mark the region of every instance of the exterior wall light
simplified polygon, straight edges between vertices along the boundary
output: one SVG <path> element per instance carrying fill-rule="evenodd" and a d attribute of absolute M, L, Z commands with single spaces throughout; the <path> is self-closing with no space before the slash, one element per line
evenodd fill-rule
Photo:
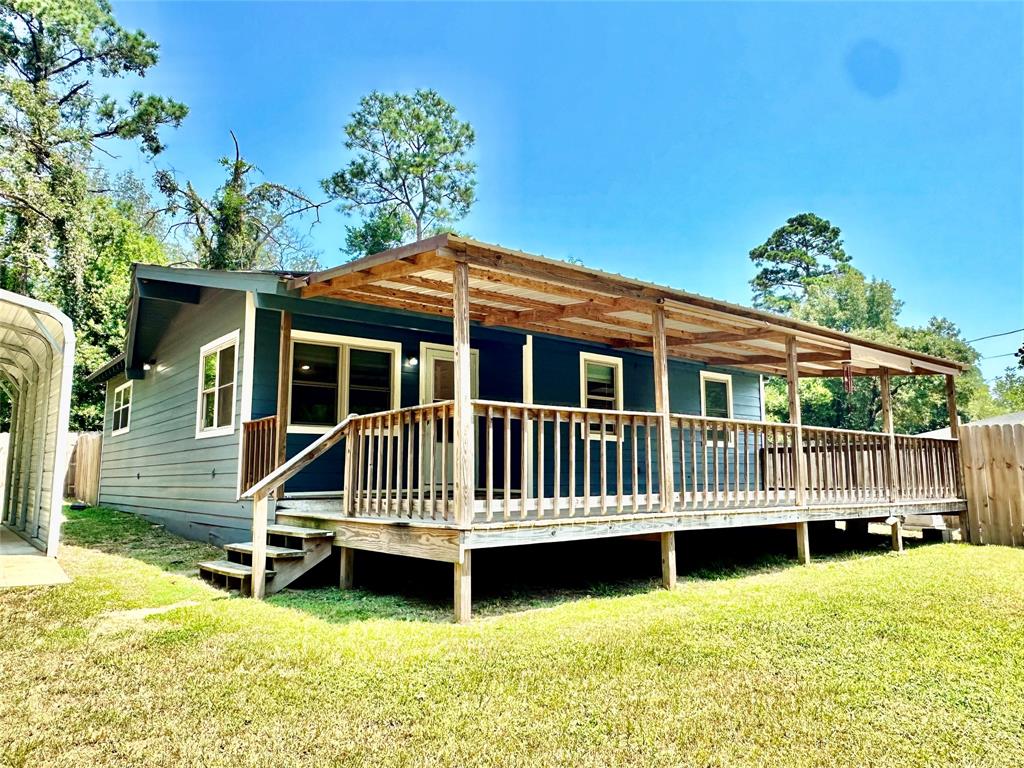
<path fill-rule="evenodd" d="M 409 367 L 414 367 L 418 366 L 418 358 L 414 356 L 410 356 L 410 357 L 406 359 L 406 365 Z"/>

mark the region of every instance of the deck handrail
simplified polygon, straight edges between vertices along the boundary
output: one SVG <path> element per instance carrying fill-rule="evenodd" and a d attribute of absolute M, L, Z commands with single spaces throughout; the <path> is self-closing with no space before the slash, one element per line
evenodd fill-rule
<path fill-rule="evenodd" d="M 248 500 L 256 500 L 267 496 L 282 485 L 332 447 L 344 436 L 350 423 L 360 417 L 352 413 L 290 459 L 279 466 L 257 483 L 242 493 L 240 498 Z"/>

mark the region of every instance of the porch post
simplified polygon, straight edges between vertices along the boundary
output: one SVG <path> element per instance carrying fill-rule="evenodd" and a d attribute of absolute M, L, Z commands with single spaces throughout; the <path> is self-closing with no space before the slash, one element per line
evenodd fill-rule
<path fill-rule="evenodd" d="M 265 591 L 265 577 L 267 534 L 268 501 L 266 496 L 261 494 L 252 498 L 252 537 L 251 585 L 250 590 L 251 597 L 258 599 L 263 599 Z"/>
<path fill-rule="evenodd" d="M 664 306 L 659 303 L 652 311 L 653 356 L 655 407 L 659 415 L 658 444 L 659 486 L 662 512 L 672 513 L 675 508 L 671 410 L 670 406 L 668 365 Z M 661 533 L 663 586 L 668 589 L 674 588 L 676 581 L 675 531 Z"/>
<path fill-rule="evenodd" d="M 807 465 L 804 450 L 799 384 L 798 350 L 797 339 L 793 336 L 788 336 L 786 342 L 787 364 L 787 378 L 789 402 L 789 421 L 794 427 L 794 464 L 793 469 L 795 489 L 795 504 L 803 507 L 806 503 L 806 469 Z M 798 561 L 805 565 L 810 564 L 809 532 L 808 523 L 804 521 L 795 524 Z"/>
<path fill-rule="evenodd" d="M 789 422 L 795 427 L 794 434 L 794 477 L 796 502 L 796 506 L 804 506 L 806 497 L 806 461 L 804 450 L 799 384 L 798 354 L 797 339 L 793 336 L 788 336 L 786 342 L 787 364 L 787 377 L 789 404 Z"/>
<path fill-rule="evenodd" d="M 453 461 L 453 484 L 455 519 L 459 528 L 468 528 L 472 524 L 474 492 L 474 436 L 471 394 L 471 355 L 469 341 L 469 267 L 465 262 L 456 262 L 453 272 L 453 336 L 454 358 Z M 462 562 L 454 563 L 454 604 L 455 620 L 460 623 L 469 621 L 471 613 L 471 551 L 465 551 Z"/>
<path fill-rule="evenodd" d="M 276 437 L 276 465 L 281 466 L 287 459 L 287 429 L 290 416 L 290 384 L 292 361 L 292 346 L 291 341 L 292 317 L 290 311 L 282 311 L 280 323 L 279 356 L 279 370 L 277 404 Z M 283 486 L 278 490 L 278 499 L 284 493 Z"/>
<path fill-rule="evenodd" d="M 453 429 L 453 476 L 455 517 L 459 527 L 468 527 L 472 522 L 474 491 L 474 457 L 473 418 L 471 396 L 471 357 L 469 341 L 469 299 L 468 264 L 459 262 L 455 264 L 453 275 L 453 309 L 454 385 Z"/>
<path fill-rule="evenodd" d="M 895 443 L 891 399 L 891 380 L 889 368 L 882 368 L 880 376 L 881 400 L 881 409 L 887 449 L 887 459 L 889 470 L 887 475 L 888 491 L 888 498 L 890 502 L 896 501 L 898 478 L 897 456 Z"/>
<path fill-rule="evenodd" d="M 956 395 L 955 376 L 947 374 L 945 377 L 945 386 L 950 427 L 950 433 L 952 438 L 959 440 L 960 436 L 960 422 L 958 414 L 956 399 Z"/>
<path fill-rule="evenodd" d="M 962 456 L 964 455 L 960 448 L 961 432 L 956 400 L 956 392 L 955 379 L 954 375 L 946 374 L 945 379 L 945 386 L 951 437 L 958 441 L 956 449 L 957 464 L 956 468 L 955 491 L 958 498 L 965 498 L 965 493 L 963 481 Z M 962 542 L 970 542 L 970 537 L 968 519 L 968 513 L 965 511 L 958 514 L 958 520 L 959 530 Z"/>

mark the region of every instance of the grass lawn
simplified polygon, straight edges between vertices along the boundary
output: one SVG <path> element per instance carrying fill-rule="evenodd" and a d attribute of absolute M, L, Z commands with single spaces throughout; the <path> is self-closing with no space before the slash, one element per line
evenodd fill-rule
<path fill-rule="evenodd" d="M 189 575 L 195 561 L 211 556 L 210 548 L 180 540 L 135 518 L 102 510 L 69 513 L 62 558 L 73 584 L 0 593 L 0 766 L 389 766 L 393 765 L 744 766 L 1003 766 L 1024 764 L 1024 550 L 958 545 L 918 545 L 901 557 L 881 552 L 836 554 L 805 568 L 777 561 L 709 578 L 684 578 L 671 594 L 644 579 L 522 600 L 484 600 L 470 626 L 450 625 L 448 603 L 360 591 L 344 594 L 328 589 L 286 592 L 264 603 L 226 596 Z M 680 557 L 685 560 L 687 536 L 680 536 Z"/>

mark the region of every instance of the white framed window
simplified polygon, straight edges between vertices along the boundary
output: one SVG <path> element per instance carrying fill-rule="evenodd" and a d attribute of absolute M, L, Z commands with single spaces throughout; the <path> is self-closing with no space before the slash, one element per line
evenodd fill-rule
<path fill-rule="evenodd" d="M 733 418 L 733 408 L 732 375 L 701 370 L 700 374 L 701 396 L 701 414 L 706 417 L 723 418 Z"/>
<path fill-rule="evenodd" d="M 621 358 L 587 352 L 580 352 L 580 402 L 582 408 L 606 410 L 623 410 L 623 371 Z M 599 424 L 590 424 L 587 435 L 592 439 L 601 439 L 602 435 Z M 617 439 L 614 424 L 607 424 L 604 439 Z"/>
<path fill-rule="evenodd" d="M 322 434 L 328 431 L 349 414 L 362 414 L 399 408 L 400 403 L 401 343 L 304 331 L 292 331 L 292 369 L 290 378 L 289 415 L 288 431 L 292 433 Z"/>
<path fill-rule="evenodd" d="M 454 346 L 434 343 L 420 342 L 419 368 L 420 404 L 426 404 L 454 399 Z M 470 384 L 471 398 L 479 398 L 479 350 L 470 348 Z"/>
<path fill-rule="evenodd" d="M 235 395 L 239 330 L 235 330 L 203 346 L 199 355 L 199 369 L 196 438 L 204 438 L 234 433 Z"/>
<path fill-rule="evenodd" d="M 133 382 L 129 381 L 114 389 L 111 425 L 111 436 L 127 433 L 130 427 L 131 408 L 133 389 Z"/>
<path fill-rule="evenodd" d="M 700 375 L 701 403 L 701 414 L 707 417 L 733 419 L 732 375 L 701 370 Z M 708 429 L 705 435 L 705 440 L 709 443 L 717 442 L 724 446 L 731 443 L 732 436 L 728 429 Z"/>

